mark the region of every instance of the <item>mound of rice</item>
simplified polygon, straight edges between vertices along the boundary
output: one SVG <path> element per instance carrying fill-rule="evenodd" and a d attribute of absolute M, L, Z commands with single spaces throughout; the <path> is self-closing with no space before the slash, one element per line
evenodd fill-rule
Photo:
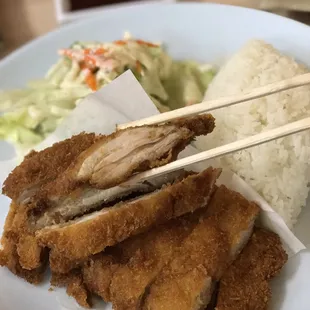
<path fill-rule="evenodd" d="M 266 200 L 284 219 L 288 226 L 292 227 L 306 202 L 308 191 L 308 184 L 310 177 L 310 132 L 305 132 L 284 138 L 221 158 L 217 162 L 218 166 L 230 168 L 239 175 L 262 195 Z M 211 135 L 197 139 L 196 146 L 202 150 L 208 149 L 268 130 L 293 121 L 304 118 L 310 115 L 310 88 L 307 86 L 276 94 L 234 106 L 212 112 L 216 119 L 216 129 Z M 253 40 L 248 43 L 223 66 L 209 87 L 204 99 L 208 100 L 242 92 L 277 81 L 297 75 L 309 72 L 307 68 L 299 64 L 291 58 L 283 55 L 271 46 L 261 41 Z"/>

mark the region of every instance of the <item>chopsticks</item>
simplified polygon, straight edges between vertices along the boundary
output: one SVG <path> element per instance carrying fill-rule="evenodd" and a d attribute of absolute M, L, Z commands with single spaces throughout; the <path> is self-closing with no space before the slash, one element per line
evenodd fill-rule
<path fill-rule="evenodd" d="M 194 155 L 181 159 L 175 161 L 160 167 L 149 170 L 133 176 L 123 185 L 126 186 L 132 183 L 140 182 L 166 174 L 186 167 L 192 164 L 199 163 L 203 161 L 213 159 L 217 157 L 229 154 L 233 152 L 239 151 L 271 141 L 279 138 L 283 137 L 309 129 L 310 129 L 310 117 L 297 121 L 268 131 L 233 142 L 210 150 L 204 151 Z"/>
<path fill-rule="evenodd" d="M 310 129 L 310 117 L 296 121 L 268 131 L 264 132 L 209 150 L 181 159 L 175 161 L 160 167 L 155 168 L 135 175 L 128 180 L 123 186 L 133 183 L 140 182 L 166 174 L 206 160 L 208 160 L 252 147 L 283 137 Z M 124 129 L 130 127 L 160 123 L 170 121 L 182 117 L 198 114 L 233 105 L 239 103 L 269 95 L 282 91 L 310 84 L 310 73 L 306 73 L 295 77 L 254 89 L 250 92 L 244 94 L 221 98 L 220 99 L 202 103 L 157 115 L 147 118 L 118 126 L 118 129 Z"/>
<path fill-rule="evenodd" d="M 118 125 L 117 128 L 118 130 L 123 129 L 130 127 L 145 125 L 157 124 L 170 121 L 182 117 L 190 116 L 210 111 L 240 103 L 255 99 L 282 91 L 310 84 L 310 73 L 301 75 L 287 79 L 277 82 L 269 84 L 265 86 L 254 89 L 252 91 L 242 94 L 235 95 L 228 97 L 224 97 L 219 99 L 207 101 L 201 103 L 160 114 L 156 115 L 136 121 L 124 124 Z"/>

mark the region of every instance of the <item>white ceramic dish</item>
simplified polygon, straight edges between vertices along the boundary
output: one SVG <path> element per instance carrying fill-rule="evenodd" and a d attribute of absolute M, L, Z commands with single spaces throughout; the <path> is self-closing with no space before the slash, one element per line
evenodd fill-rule
<path fill-rule="evenodd" d="M 175 5 L 151 4 L 147 5 L 131 6 L 119 8 L 110 8 L 90 19 L 63 27 L 25 46 L 5 59 L 0 64 L 0 89 L 11 88 L 24 85 L 28 80 L 42 77 L 46 71 L 57 59 L 57 49 L 68 46 L 75 40 L 87 41 L 92 40 L 110 41 L 120 38 L 125 30 L 130 30 L 135 37 L 149 40 L 162 41 L 168 44 L 170 53 L 176 58 L 190 58 L 204 62 L 219 63 L 229 56 L 248 40 L 254 38 L 259 38 L 271 43 L 284 52 L 293 56 L 310 66 L 310 28 L 304 25 L 275 15 L 248 9 L 219 5 L 197 4 L 179 4 Z M 310 268 L 310 250 L 296 256 L 290 260 L 281 274 L 273 283 L 273 290 L 282 292 L 281 299 L 272 299 L 272 309 L 292 310 L 290 309 L 310 310 L 310 300 L 308 292 Z M 0 268 L 0 310 L 56 310 L 61 309 L 53 293 L 48 291 L 48 283 L 37 288 L 10 274 L 5 268 Z M 0 200 L 0 229 L 2 229 L 8 208 L 9 200 L 1 195 Z M 9 159 L 13 152 L 7 144 L 0 142 L 0 160 Z M 296 235 L 308 246 L 310 234 L 304 231 L 299 231 L 297 224 Z M 310 222 L 309 205 L 301 216 L 300 221 Z M 0 184 L 5 174 L 0 173 Z"/>

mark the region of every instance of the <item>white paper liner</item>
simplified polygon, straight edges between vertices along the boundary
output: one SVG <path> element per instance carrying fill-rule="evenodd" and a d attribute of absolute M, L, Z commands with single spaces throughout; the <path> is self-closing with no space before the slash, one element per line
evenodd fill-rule
<path fill-rule="evenodd" d="M 78 106 L 61 124 L 56 131 L 36 147 L 37 151 L 43 149 L 58 141 L 68 138 L 83 131 L 88 132 L 94 132 L 104 134 L 109 134 L 114 131 L 116 125 L 136 120 L 159 113 L 153 103 L 130 71 L 128 71 L 100 90 L 90 95 L 80 102 Z M 260 220 L 262 226 L 267 228 L 275 232 L 279 235 L 286 250 L 290 258 L 291 257 L 306 248 L 289 229 L 283 220 L 260 195 L 237 175 L 229 171 L 224 171 L 218 181 L 233 190 L 239 192 L 249 200 L 255 201 L 262 209 Z M 62 289 L 56 289 L 57 298 L 63 309 L 71 310 L 82 309 L 76 303 L 73 298 L 69 298 Z M 182 157 L 193 154 L 198 151 L 192 147 L 188 147 L 181 155 Z M 209 161 L 195 166 L 195 170 L 203 170 L 213 162 Z M 110 305 L 100 302 L 94 309 L 111 309 Z"/>

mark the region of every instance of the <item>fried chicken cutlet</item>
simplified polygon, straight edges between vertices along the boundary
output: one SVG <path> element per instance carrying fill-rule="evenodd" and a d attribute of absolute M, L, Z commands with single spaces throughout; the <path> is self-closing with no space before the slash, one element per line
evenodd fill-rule
<path fill-rule="evenodd" d="M 10 198 L 18 204 L 25 204 L 29 198 L 42 191 L 46 184 L 58 178 L 82 152 L 86 150 L 101 137 L 94 134 L 82 133 L 55 144 L 39 152 L 32 151 L 24 158 L 23 162 L 12 171 L 3 184 L 3 194 Z"/>
<path fill-rule="evenodd" d="M 154 228 L 149 231 L 127 239 L 113 247 L 109 248 L 104 252 L 92 256 L 82 265 L 81 270 L 83 277 L 83 284 L 90 292 L 99 296 L 106 302 L 113 301 L 113 295 L 122 296 L 123 303 L 127 304 L 128 308 L 138 307 L 140 301 L 140 297 L 143 296 L 145 289 L 162 267 L 172 257 L 175 250 L 192 230 L 198 222 L 205 209 L 201 208 L 193 213 L 185 215 Z M 68 274 L 57 274 L 53 273 L 52 285 L 62 285 L 67 282 L 75 281 L 72 275 L 76 275 L 76 270 Z M 79 298 L 76 298 L 78 303 L 81 305 Z M 117 308 L 116 303 L 113 307 Z M 83 292 L 82 296 L 86 296 Z"/>
<path fill-rule="evenodd" d="M 83 282 L 83 277 L 81 273 L 81 270 L 73 270 L 66 274 L 53 274 L 52 272 L 51 284 L 52 286 L 61 287 L 66 287 L 66 291 L 68 295 L 74 298 L 81 307 L 87 308 L 91 308 L 91 298 L 90 293 Z"/>
<path fill-rule="evenodd" d="M 182 241 L 189 235 L 197 223 L 202 212 L 204 211 L 199 210 L 194 213 L 168 222 L 144 234 L 136 236 L 140 239 L 140 244 L 139 248 L 125 264 L 120 264 L 113 274 L 109 289 L 110 293 L 110 300 L 113 304 L 113 309 L 125 309 L 124 305 L 126 305 L 126 309 L 139 309 L 146 289 L 163 267 L 167 263 L 173 258 L 177 248 L 181 245 Z"/>
<path fill-rule="evenodd" d="M 113 303 L 113 308 L 118 310 L 125 309 L 151 309 L 156 309 L 163 303 L 162 309 L 169 309 L 173 306 L 191 310 L 199 300 L 203 305 L 207 305 L 215 283 L 220 277 L 227 265 L 239 253 L 251 234 L 259 209 L 254 203 L 250 203 L 240 195 L 221 186 L 215 193 L 208 207 L 199 209 L 195 212 L 170 221 L 149 231 L 126 240 L 110 249 L 118 248 L 117 252 L 101 253 L 91 257 L 87 264 L 82 267 L 83 278 L 86 286 L 90 291 Z M 119 252 L 119 246 L 129 250 L 125 256 Z M 154 287 L 162 289 L 163 296 L 154 292 Z M 170 291 L 171 285 L 176 291 Z M 146 306 L 144 302 L 153 303 Z M 183 283 L 188 286 L 182 288 Z M 189 296 L 186 292 L 194 294 Z M 168 300 L 162 300 L 167 296 Z"/>
<path fill-rule="evenodd" d="M 18 219 L 20 216 L 18 207 L 13 201 L 10 206 L 9 212 L 5 222 L 4 231 L 1 241 L 2 248 L 0 251 L 0 265 L 5 266 L 14 274 L 24 279 L 33 284 L 37 284 L 42 281 L 47 261 L 47 253 L 39 247 L 36 241 L 29 235 L 21 230 L 22 221 Z M 27 248 L 27 253 L 24 257 L 20 251 Z M 25 269 L 22 263 L 25 263 L 28 268 L 30 263 L 31 268 Z M 20 257 L 27 260 L 20 261 Z M 24 241 L 23 245 L 19 244 Z"/>
<path fill-rule="evenodd" d="M 21 203 L 26 201 L 36 193 L 40 191 L 42 187 L 49 182 L 56 179 L 59 175 L 66 170 L 74 159 L 82 152 L 93 144 L 97 138 L 94 134 L 84 134 L 84 133 L 55 144 L 51 147 L 39 152 L 33 151 L 27 155 L 22 163 L 12 171 L 4 183 L 3 192 L 5 194 L 13 200 L 6 221 L 2 241 L 1 240 L 3 249 L 0 253 L 2 257 L 1 264 L 6 266 L 14 273 L 33 283 L 39 283 L 45 269 L 46 253 L 38 244 L 33 233 L 29 231 L 27 215 L 27 209 L 25 206 L 21 207 Z"/>
<path fill-rule="evenodd" d="M 58 223 L 63 224 L 75 218 L 90 212 L 97 208 L 104 208 L 108 202 L 112 206 L 113 202 L 129 195 L 133 192 L 137 194 L 154 191 L 168 181 L 166 176 L 150 182 L 145 182 L 126 187 L 118 183 L 128 178 L 131 174 L 164 164 L 175 159 L 180 151 L 198 135 L 208 133 L 214 129 L 214 120 L 210 114 L 176 121 L 158 126 L 145 126 L 123 130 L 108 136 L 97 136 L 93 134 L 81 134 L 54 145 L 40 152 L 32 152 L 25 158 L 24 162 L 13 171 L 4 183 L 3 192 L 17 204 L 19 210 L 16 215 L 14 222 L 20 222 L 12 225 L 18 229 L 11 229 L 16 245 L 16 250 L 19 257 L 19 264 L 25 269 L 29 270 L 39 268 L 43 251 L 42 247 L 38 245 L 34 234 L 36 230 Z M 175 179 L 175 173 L 168 180 Z"/>
<path fill-rule="evenodd" d="M 52 226 L 38 231 L 36 235 L 42 246 L 46 246 L 51 248 L 50 257 L 50 264 L 53 271 L 57 273 L 67 272 L 71 262 L 72 268 L 76 267 L 76 261 L 83 261 L 89 256 L 103 251 L 107 246 L 111 246 L 124 240 L 131 236 L 138 234 L 164 222 L 207 205 L 214 188 L 216 180 L 221 172 L 217 169 L 209 168 L 198 174 L 194 174 L 187 177 L 182 180 L 153 193 L 138 198 L 128 202 L 123 202 L 116 205 L 77 219 L 66 224 Z"/>
<path fill-rule="evenodd" d="M 184 241 L 175 256 L 162 270 L 148 288 L 141 309 L 158 309 L 183 310 L 204 309 L 210 301 L 215 284 L 221 277 L 226 268 L 236 257 L 248 240 L 253 230 L 255 220 L 259 212 L 259 207 L 254 203 L 248 201 L 238 193 L 228 190 L 225 186 L 221 186 L 214 195 L 207 209 L 204 217 Z M 127 309 L 124 304 L 121 309 Z"/>
<path fill-rule="evenodd" d="M 140 251 L 142 245 L 148 240 L 152 240 L 152 236 L 157 235 L 152 231 L 157 229 L 155 228 L 149 232 L 151 234 L 147 239 L 144 237 L 148 236 L 148 233 L 142 234 L 129 238 L 118 244 L 105 250 L 105 251 L 88 258 L 80 268 L 83 276 L 83 280 L 85 285 L 89 291 L 101 297 L 105 301 L 107 302 L 111 300 L 110 295 L 110 285 L 114 272 L 121 266 L 126 264 L 135 254 L 135 253 Z M 170 221 L 166 224 L 169 225 Z"/>
<path fill-rule="evenodd" d="M 35 153 L 27 157 L 19 167 L 15 168 L 4 183 L 3 193 L 20 204 L 28 204 L 30 208 L 39 211 L 34 214 L 42 218 L 42 211 L 49 207 L 54 208 L 60 205 L 64 210 L 57 210 L 58 220 L 55 215 L 53 223 L 47 222 L 45 226 L 59 222 L 68 211 L 73 212 L 66 204 L 78 199 L 87 201 L 87 205 L 81 210 L 74 208 L 75 213 L 63 219 L 67 221 L 96 207 L 106 200 L 110 201 L 107 193 L 102 191 L 116 186 L 127 180 L 135 173 L 147 170 L 151 168 L 161 166 L 176 159 L 178 154 L 197 136 L 211 133 L 214 127 L 214 119 L 211 115 L 205 114 L 160 125 L 136 127 L 118 131 L 108 136 L 99 136 L 83 134 L 71 138 L 57 144 L 41 152 Z M 125 196 L 124 189 L 121 196 Z M 59 155 L 55 152 L 59 150 Z"/>
<path fill-rule="evenodd" d="M 246 246 L 233 264 L 225 272 L 220 282 L 216 310 L 267 310 L 271 295 L 269 284 L 270 279 L 277 275 L 286 262 L 288 257 L 282 246 L 279 236 L 272 232 L 259 228 L 255 228 L 254 232 Z"/>
<path fill-rule="evenodd" d="M 123 295 L 123 299 L 128 299 L 128 306 L 137 299 L 134 297 L 139 294 L 139 290 L 142 290 L 140 294 L 144 294 L 144 289 L 152 278 L 152 274 L 156 274 L 156 270 L 162 266 L 169 258 L 172 254 L 174 250 L 191 230 L 199 218 L 200 211 L 193 214 L 174 219 L 147 232 L 130 238 L 103 252 L 90 257 L 83 265 L 80 269 L 73 270 L 67 274 L 60 274 L 52 273 L 51 285 L 56 286 L 64 286 L 68 288 L 74 286 L 80 289 L 75 290 L 76 294 L 73 296 L 80 305 L 85 307 L 85 299 L 90 306 L 89 292 L 98 295 L 106 302 L 111 301 L 111 294 L 114 295 L 112 279 L 116 278 L 116 285 L 118 292 Z M 124 280 L 120 287 L 117 283 L 122 279 Z M 145 275 L 140 279 L 139 274 Z M 133 269 L 128 269 L 129 264 Z M 124 273 L 124 277 L 120 276 Z M 82 282 L 80 275 L 82 275 Z"/>

